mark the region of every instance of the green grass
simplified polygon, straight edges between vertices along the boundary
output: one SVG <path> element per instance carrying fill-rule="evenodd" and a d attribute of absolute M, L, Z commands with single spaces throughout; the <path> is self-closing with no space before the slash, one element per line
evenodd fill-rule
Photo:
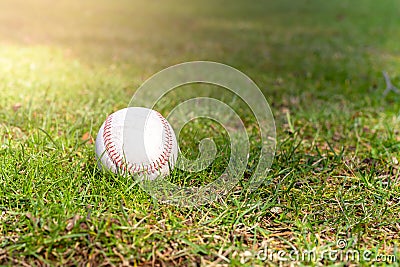
<path fill-rule="evenodd" d="M 342 1 L 206 1 L 191 3 L 179 0 L 167 1 L 21 1 L 0 2 L 0 237 L 0 264 L 9 265 L 138 265 L 230 265 L 234 266 L 279 265 L 278 259 L 263 261 L 254 256 L 263 249 L 292 251 L 336 249 L 336 240 L 343 239 L 348 242 L 347 250 L 372 251 L 374 255 L 396 255 L 399 266 L 400 198 L 400 96 L 392 93 L 384 97 L 385 84 L 381 71 L 388 71 L 395 85 L 400 86 L 400 26 L 398 1 L 390 0 L 380 3 L 370 0 Z M 223 200 L 198 208 L 180 208 L 158 203 L 128 177 L 111 175 L 97 170 L 93 144 L 85 139 L 89 134 L 94 137 L 107 115 L 127 105 L 136 88 L 154 73 L 166 67 L 189 60 L 211 60 L 228 64 L 248 74 L 263 91 L 275 116 L 278 142 L 276 156 L 266 183 L 251 194 L 244 194 L 239 186 Z M 180 147 L 192 159 L 198 155 L 197 145 L 202 137 L 212 136 L 220 150 L 212 167 L 196 175 L 177 171 L 170 179 L 178 184 L 205 184 L 217 178 L 226 164 L 229 145 L 226 133 L 215 123 L 198 120 L 187 125 Z M 254 148 L 245 176 L 251 174 L 257 154 L 257 129 L 252 117 L 243 117 Z M 181 99 L 167 98 L 160 109 L 165 115 L 181 100 L 197 94 L 196 89 L 182 91 Z M 347 261 L 326 259 L 317 262 L 295 261 L 295 265 L 346 265 Z M 231 95 L 219 93 L 215 96 L 231 104 L 235 100 Z M 376 264 L 390 265 L 389 260 Z"/>

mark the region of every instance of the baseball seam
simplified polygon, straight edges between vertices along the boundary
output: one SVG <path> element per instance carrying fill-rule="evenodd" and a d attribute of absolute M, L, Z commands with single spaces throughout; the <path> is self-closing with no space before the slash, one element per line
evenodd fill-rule
<path fill-rule="evenodd" d="M 163 150 L 160 155 L 156 160 L 146 164 L 126 163 L 123 156 L 119 153 L 115 144 L 112 139 L 112 120 L 113 114 L 109 115 L 106 120 L 104 126 L 103 137 L 105 148 L 110 158 L 116 166 L 124 171 L 128 170 L 129 173 L 133 174 L 154 173 L 165 166 L 169 161 L 173 145 L 173 139 L 171 131 L 168 123 L 166 120 L 159 112 L 155 111 L 162 123 L 165 135 L 164 144 Z"/>

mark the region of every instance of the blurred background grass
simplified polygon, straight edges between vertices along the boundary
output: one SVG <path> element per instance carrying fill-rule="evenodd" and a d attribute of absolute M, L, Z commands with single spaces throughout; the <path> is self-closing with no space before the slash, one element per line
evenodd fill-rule
<path fill-rule="evenodd" d="M 284 93 L 297 95 L 315 93 L 316 97 L 329 98 L 333 93 L 357 99 L 359 94 L 368 94 L 370 89 L 383 86 L 380 71 L 386 70 L 395 78 L 399 71 L 398 24 L 399 4 L 395 1 L 386 1 L 382 3 L 367 0 L 361 1 L 322 2 L 313 0 L 287 1 L 256 1 L 248 3 L 243 1 L 207 1 L 188 3 L 179 0 L 167 1 L 134 1 L 122 0 L 115 2 L 105 0 L 95 1 L 18 1 L 0 1 L 0 42 L 2 49 L 3 75 L 10 67 L 10 61 L 18 68 L 19 61 L 31 61 L 30 67 L 44 64 L 52 70 L 50 63 L 56 58 L 71 65 L 82 64 L 81 69 L 88 69 L 101 74 L 96 77 L 109 74 L 121 82 L 118 86 L 130 87 L 134 90 L 141 82 L 157 71 L 174 64 L 192 60 L 208 60 L 222 62 L 240 69 L 255 79 L 273 103 L 280 102 Z M 44 72 L 40 77 L 41 81 L 65 75 L 64 71 L 56 75 Z M 12 53 L 17 49 L 18 56 Z M 8 57 L 7 50 L 11 53 Z"/>
<path fill-rule="evenodd" d="M 342 74 L 360 71 L 352 75 L 368 74 L 373 64 L 379 70 L 388 58 L 395 59 L 398 48 L 395 36 L 399 35 L 398 19 L 399 5 L 394 1 L 386 1 L 379 4 L 373 1 L 359 1 L 323 2 L 312 0 L 289 1 L 285 0 L 278 3 L 271 1 L 237 2 L 223 1 L 208 1 L 188 3 L 180 0 L 166 1 L 134 1 L 122 0 L 115 2 L 105 0 L 95 1 L 18 1 L 1 1 L 0 30 L 1 42 L 27 46 L 48 46 L 61 49 L 69 56 L 86 59 L 87 63 L 126 64 L 137 67 L 141 74 L 145 70 L 164 67 L 185 61 L 202 59 L 207 60 L 221 61 L 239 68 L 251 69 L 269 75 L 309 72 L 337 79 L 344 78 Z M 390 71 L 396 70 L 398 66 L 384 66 Z M 340 70 L 342 75 L 336 76 Z"/>

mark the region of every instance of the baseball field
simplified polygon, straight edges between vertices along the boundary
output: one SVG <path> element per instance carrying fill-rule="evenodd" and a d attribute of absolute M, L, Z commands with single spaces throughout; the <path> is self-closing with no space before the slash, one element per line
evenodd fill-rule
<path fill-rule="evenodd" d="M 367 0 L 318 1 L 310 0 L 211 1 L 77 0 L 2 0 L 0 4 L 0 265 L 15 266 L 324 266 L 400 266 L 400 92 L 395 89 L 400 87 L 400 2 L 396 0 L 377 1 Z M 269 104 L 275 120 L 276 134 L 275 157 L 262 185 L 250 192 L 244 189 L 258 162 L 262 145 L 257 121 L 240 98 L 215 86 L 195 84 L 178 88 L 159 102 L 155 108 L 165 116 L 182 101 L 198 96 L 214 98 L 235 108 L 243 122 L 249 138 L 250 150 L 246 167 L 240 182 L 224 196 L 204 205 L 183 207 L 167 204 L 153 197 L 129 175 L 99 171 L 94 148 L 97 132 L 108 115 L 127 106 L 138 87 L 155 73 L 176 64 L 196 60 L 219 62 L 235 68 L 249 76 L 261 90 Z M 183 128 L 178 140 L 182 155 L 194 161 L 201 153 L 201 140 L 211 138 L 217 150 L 216 157 L 206 169 L 196 172 L 175 169 L 167 179 L 177 185 L 204 186 L 216 180 L 227 166 L 231 149 L 228 131 L 219 122 L 217 109 L 214 120 L 199 118 L 191 121 Z"/>

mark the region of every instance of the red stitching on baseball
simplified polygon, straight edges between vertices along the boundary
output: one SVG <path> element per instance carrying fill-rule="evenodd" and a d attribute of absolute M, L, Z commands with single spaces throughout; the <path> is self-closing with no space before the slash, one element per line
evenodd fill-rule
<path fill-rule="evenodd" d="M 145 172 L 150 173 L 154 173 L 163 167 L 167 164 L 172 151 L 173 143 L 173 139 L 169 124 L 163 116 L 159 112 L 155 111 L 161 122 L 163 126 L 165 136 L 164 149 L 156 160 L 145 165 L 141 165 L 134 163 L 128 163 L 124 162 L 123 157 L 119 154 L 115 145 L 112 140 L 112 135 L 111 131 L 112 127 L 112 114 L 108 116 L 105 122 L 103 129 L 104 129 L 103 134 L 104 144 L 107 152 L 110 158 L 117 167 L 125 171 L 127 170 L 133 174 L 141 174 Z"/>

